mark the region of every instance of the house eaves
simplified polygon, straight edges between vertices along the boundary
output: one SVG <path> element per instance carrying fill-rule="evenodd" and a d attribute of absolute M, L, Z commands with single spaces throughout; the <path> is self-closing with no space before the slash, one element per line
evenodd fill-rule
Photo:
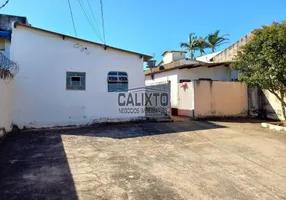
<path fill-rule="evenodd" d="M 220 66 L 224 66 L 228 67 L 230 63 L 231 62 L 224 62 L 210 63 L 200 62 L 202 61 L 188 60 L 193 62 L 182 62 L 185 60 L 179 60 L 181 61 L 176 61 L 165 65 L 154 68 L 153 67 L 151 71 L 150 69 L 144 71 L 146 77 L 147 76 L 152 74 L 156 74 L 160 73 L 177 69 L 188 69 L 202 67 L 206 67 L 210 68 Z"/>
<path fill-rule="evenodd" d="M 160 66 L 158 66 L 154 68 L 152 68 L 152 73 L 151 70 L 147 70 L 144 72 L 146 76 L 147 75 L 157 73 L 162 73 L 160 72 L 168 71 L 184 67 L 188 67 L 197 65 L 201 63 L 200 61 L 193 60 L 187 59 L 183 59 L 181 60 L 173 61 L 173 62 Z"/>
<path fill-rule="evenodd" d="M 115 50 L 121 51 L 123 52 L 137 55 L 145 61 L 147 61 L 151 59 L 153 57 L 148 55 L 139 53 L 132 51 L 127 50 L 118 48 L 103 44 L 87 40 L 63 34 L 40 28 L 28 25 L 19 23 L 15 22 L 17 23 L 14 23 L 14 28 L 17 28 L 18 26 L 23 27 L 34 30 L 48 33 L 60 36 L 64 39 L 65 38 L 70 38 L 74 40 L 90 43 L 91 44 L 100 46 L 105 49 L 105 50 L 109 48 Z"/>

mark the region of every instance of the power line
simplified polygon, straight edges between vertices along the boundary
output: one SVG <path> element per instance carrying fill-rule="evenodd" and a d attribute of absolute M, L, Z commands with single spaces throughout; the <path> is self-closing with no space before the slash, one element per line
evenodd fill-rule
<path fill-rule="evenodd" d="M 72 10 L 70 0 L 68 0 L 69 6 L 71 17 L 71 19 L 72 21 L 75 34 L 76 38 L 77 36 L 77 34 L 75 24 Z"/>
<path fill-rule="evenodd" d="M 5 0 L 7 1 L 1 6 L 0 5 L 0 9 L 1 9 L 6 6 L 9 2 L 9 0 Z"/>
<path fill-rule="evenodd" d="M 93 30 L 97 35 L 102 42 L 104 43 L 98 31 L 94 26 L 91 21 L 87 13 L 81 0 L 78 0 L 79 3 L 88 21 L 90 25 Z"/>
<path fill-rule="evenodd" d="M 93 19 L 96 27 L 98 27 L 97 21 L 95 15 L 93 11 L 89 0 L 87 0 L 89 8 L 92 14 Z M 100 33 L 100 35 L 101 35 L 101 34 Z"/>
<path fill-rule="evenodd" d="M 104 20 L 103 8 L 103 4 L 102 0 L 100 0 L 101 7 L 101 11 L 102 25 L 103 32 L 104 44 L 106 44 L 105 33 Z"/>

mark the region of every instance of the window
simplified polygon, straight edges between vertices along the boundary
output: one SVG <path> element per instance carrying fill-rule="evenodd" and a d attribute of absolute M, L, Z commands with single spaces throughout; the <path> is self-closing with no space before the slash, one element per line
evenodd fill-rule
<path fill-rule="evenodd" d="M 80 72 L 66 72 L 66 89 L 69 90 L 85 90 L 86 80 L 86 73 Z"/>
<path fill-rule="evenodd" d="M 0 38 L 0 51 L 5 51 L 5 39 L 4 38 Z"/>
<path fill-rule="evenodd" d="M 212 79 L 208 78 L 199 78 L 199 80 L 203 80 L 202 81 L 204 80 L 207 81 L 212 81 Z"/>
<path fill-rule="evenodd" d="M 108 92 L 127 92 L 128 90 L 128 74 L 125 72 L 116 72 L 112 71 L 114 72 L 110 72 L 109 71 L 107 80 L 108 84 Z"/>
<path fill-rule="evenodd" d="M 180 81 L 178 82 L 182 83 L 187 82 L 191 82 L 191 80 L 187 79 L 180 79 Z"/>

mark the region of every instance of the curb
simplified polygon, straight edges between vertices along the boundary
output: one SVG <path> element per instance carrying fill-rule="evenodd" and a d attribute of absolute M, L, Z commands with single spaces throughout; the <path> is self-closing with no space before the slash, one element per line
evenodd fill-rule
<path fill-rule="evenodd" d="M 282 127 L 280 126 L 267 123 L 261 123 L 261 126 L 264 128 L 269 128 L 271 130 L 277 131 L 286 132 L 286 127 Z"/>

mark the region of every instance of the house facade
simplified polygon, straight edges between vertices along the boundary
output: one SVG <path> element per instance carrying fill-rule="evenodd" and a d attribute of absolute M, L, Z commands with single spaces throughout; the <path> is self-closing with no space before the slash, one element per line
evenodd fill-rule
<path fill-rule="evenodd" d="M 178 115 L 178 105 L 180 100 L 179 95 L 179 83 L 190 82 L 196 80 L 202 80 L 225 81 L 231 81 L 237 79 L 237 73 L 231 70 L 228 62 L 223 62 L 215 63 L 210 60 L 217 54 L 200 57 L 195 60 L 192 60 L 185 57 L 186 52 L 178 51 L 167 51 L 162 54 L 163 58 L 159 66 L 150 69 L 145 71 L 145 85 L 152 85 L 168 81 L 171 87 L 171 106 L 173 115 Z"/>
<path fill-rule="evenodd" d="M 41 29 L 25 24 L 15 23 L 12 27 L 11 41 L 9 44 L 9 54 L 6 56 L 18 64 L 19 70 L 13 81 L 14 81 L 13 123 L 20 128 L 26 127 L 33 128 L 74 125 L 84 125 L 96 122 L 123 121 L 141 118 L 145 114 L 131 112 L 125 113 L 119 112 L 118 101 L 118 93 L 144 87 L 145 77 L 143 71 L 143 63 L 152 57 L 150 56 L 100 44 Z"/>

